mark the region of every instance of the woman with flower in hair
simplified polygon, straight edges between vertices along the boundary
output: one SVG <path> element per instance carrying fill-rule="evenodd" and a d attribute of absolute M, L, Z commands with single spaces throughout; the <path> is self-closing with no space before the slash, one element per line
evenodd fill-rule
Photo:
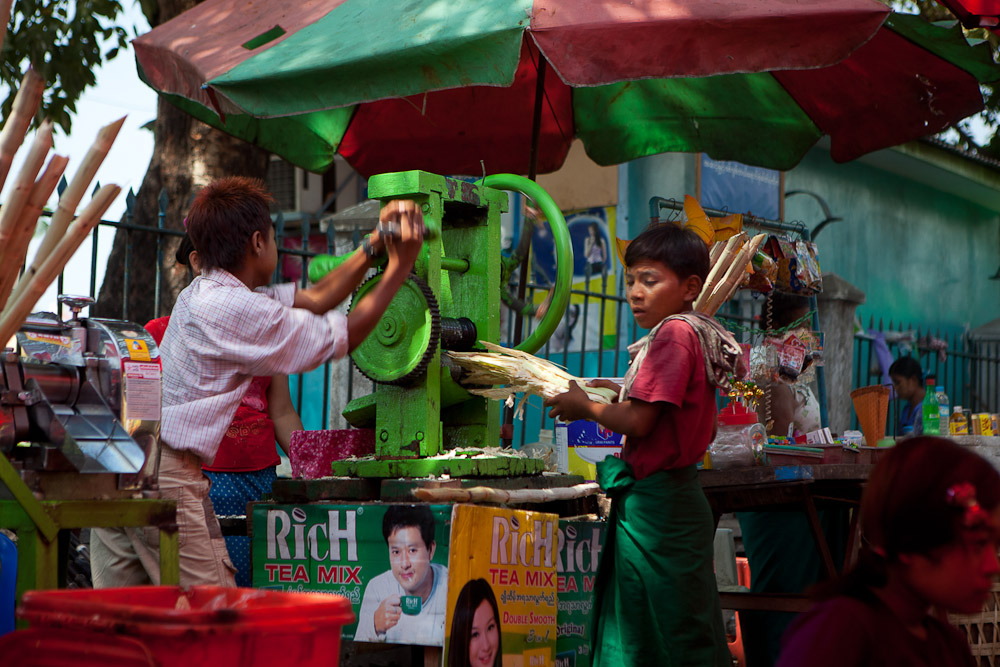
<path fill-rule="evenodd" d="M 946 622 L 945 613 L 979 613 L 1000 570 L 997 553 L 1000 540 L 1000 474 L 980 456 L 943 438 L 917 437 L 896 445 L 873 470 L 861 503 L 861 550 L 852 571 L 826 591 L 826 598 L 796 620 L 785 635 L 779 667 L 882 666 L 972 667 L 976 665 L 964 635 Z"/>

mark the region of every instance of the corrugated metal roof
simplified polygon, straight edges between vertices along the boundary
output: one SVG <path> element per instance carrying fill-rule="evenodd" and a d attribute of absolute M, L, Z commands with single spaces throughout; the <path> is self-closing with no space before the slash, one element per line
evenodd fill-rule
<path fill-rule="evenodd" d="M 941 149 L 980 165 L 984 166 L 1000 172 L 1000 160 L 995 158 L 967 150 L 959 146 L 954 145 L 944 141 L 935 136 L 921 138 L 918 141 Z"/>

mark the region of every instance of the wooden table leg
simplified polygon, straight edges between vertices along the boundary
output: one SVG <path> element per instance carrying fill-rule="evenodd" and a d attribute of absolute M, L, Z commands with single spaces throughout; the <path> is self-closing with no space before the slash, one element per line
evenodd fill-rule
<path fill-rule="evenodd" d="M 159 532 L 160 536 L 160 585 L 167 586 L 174 586 L 179 585 L 179 533 L 175 525 L 170 529 L 161 528 Z"/>
<path fill-rule="evenodd" d="M 824 533 L 819 518 L 815 505 L 811 496 L 807 495 L 803 500 L 803 502 L 809 523 L 819 554 L 822 559 L 829 578 L 835 578 L 838 574 Z"/>
<path fill-rule="evenodd" d="M 849 532 L 844 557 L 844 571 L 849 570 L 856 560 L 858 552 L 860 548 L 860 527 L 859 523 L 860 507 L 856 506 L 851 509 L 851 518 L 849 524 Z"/>

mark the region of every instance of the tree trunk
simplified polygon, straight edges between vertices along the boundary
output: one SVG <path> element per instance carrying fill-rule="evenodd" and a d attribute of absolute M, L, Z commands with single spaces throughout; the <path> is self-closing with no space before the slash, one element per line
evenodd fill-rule
<path fill-rule="evenodd" d="M 263 178 L 268 164 L 268 153 L 248 143 L 230 136 L 190 117 L 161 98 L 158 103 L 153 155 L 136 197 L 132 223 L 139 225 L 156 227 L 161 192 L 166 193 L 167 203 L 164 227 L 183 231 L 183 220 L 192 199 L 199 189 L 219 177 L 237 175 Z M 155 305 L 156 257 L 156 233 L 118 230 L 97 301 L 91 310 L 92 316 L 130 320 L 142 324 L 155 317 L 169 314 L 179 292 L 187 283 L 187 269 L 176 264 L 174 254 L 181 237 L 164 237 L 159 310 Z M 197 4 L 191 0 L 159 0 L 154 16 L 148 16 L 153 27 Z M 126 245 L 130 246 L 127 288 L 125 284 L 125 265 Z"/>

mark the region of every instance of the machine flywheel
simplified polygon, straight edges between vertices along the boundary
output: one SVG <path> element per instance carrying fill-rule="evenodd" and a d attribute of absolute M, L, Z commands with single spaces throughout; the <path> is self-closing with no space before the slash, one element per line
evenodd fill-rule
<path fill-rule="evenodd" d="M 429 284 L 412 274 L 401 286 L 373 331 L 350 355 L 360 372 L 373 381 L 385 384 L 410 385 L 422 376 L 438 348 L 441 332 L 441 323 L 438 303 Z M 352 300 L 351 309 L 383 278 L 381 273 L 368 279 L 358 287 Z"/>

